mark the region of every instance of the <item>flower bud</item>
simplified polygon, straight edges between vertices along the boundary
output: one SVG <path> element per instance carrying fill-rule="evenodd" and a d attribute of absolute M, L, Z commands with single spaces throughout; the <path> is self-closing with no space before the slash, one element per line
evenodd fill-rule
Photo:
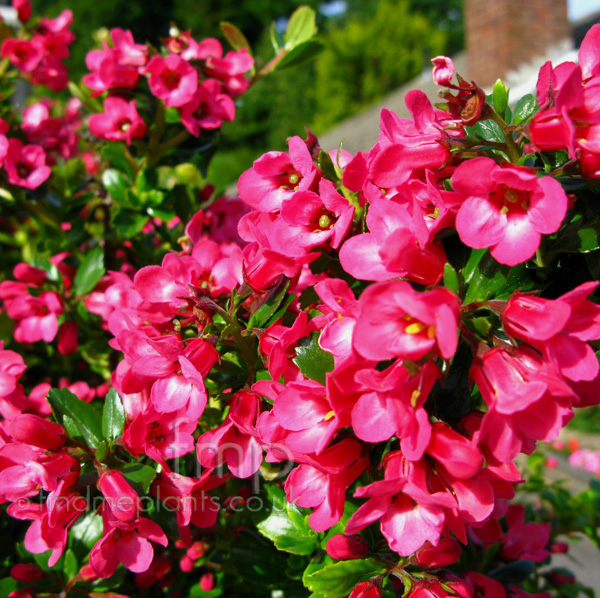
<path fill-rule="evenodd" d="M 98 482 L 98 487 L 107 500 L 108 505 L 112 513 L 117 520 L 124 522 L 131 522 L 138 518 L 141 507 L 141 502 L 138 495 L 131 487 L 120 472 L 112 470 L 102 474 Z"/>
<path fill-rule="evenodd" d="M 196 542 L 187 550 L 186 554 L 189 558 L 195 561 L 199 559 L 204 555 L 206 551 L 206 547 L 204 542 Z"/>
<path fill-rule="evenodd" d="M 214 578 L 211 572 L 206 574 L 202 575 L 200 579 L 200 588 L 205 592 L 211 591 L 214 587 Z"/>
<path fill-rule="evenodd" d="M 41 579 L 44 575 L 42 570 L 37 564 L 26 564 L 18 564 L 13 566 L 10 571 L 10 576 L 17 581 L 32 582 Z"/>
<path fill-rule="evenodd" d="M 380 598 L 382 594 L 382 590 L 370 581 L 362 581 L 357 584 L 354 588 L 348 598 Z"/>
<path fill-rule="evenodd" d="M 327 554 L 334 559 L 339 560 L 347 560 L 360 558 L 368 555 L 368 545 L 365 539 L 361 536 L 357 534 L 348 536 L 344 534 L 338 534 L 329 539 L 326 548 Z"/>
<path fill-rule="evenodd" d="M 568 552 L 569 550 L 569 544 L 568 544 L 564 542 L 554 542 L 549 546 L 549 550 L 553 553 L 558 554 L 563 554 Z"/>
<path fill-rule="evenodd" d="M 21 414 L 12 421 L 11 428 L 11 434 L 14 439 L 20 442 L 45 449 L 59 449 L 64 445 L 66 434 L 64 428 L 57 423 L 51 422 L 33 414 Z"/>
<path fill-rule="evenodd" d="M 183 556 L 179 562 L 180 568 L 182 572 L 189 573 L 194 568 L 194 564 L 193 560 L 189 557 L 187 556 Z"/>
<path fill-rule="evenodd" d="M 59 329 L 58 338 L 58 350 L 63 355 L 72 355 L 78 349 L 77 326 L 74 322 L 64 322 Z"/>

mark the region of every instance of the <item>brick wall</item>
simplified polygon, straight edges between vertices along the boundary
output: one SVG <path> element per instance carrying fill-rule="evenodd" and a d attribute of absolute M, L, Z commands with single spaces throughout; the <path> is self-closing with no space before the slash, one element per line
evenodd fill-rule
<path fill-rule="evenodd" d="M 567 0 L 465 0 L 465 23 L 469 77 L 483 87 L 488 87 L 493 84 L 498 76 L 504 76 L 523 62 L 545 54 L 547 49 L 571 35 L 567 15 Z"/>

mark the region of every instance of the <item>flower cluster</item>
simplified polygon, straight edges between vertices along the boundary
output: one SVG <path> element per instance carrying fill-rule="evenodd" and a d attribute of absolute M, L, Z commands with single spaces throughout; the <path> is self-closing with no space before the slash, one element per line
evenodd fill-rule
<path fill-rule="evenodd" d="M 558 547 L 551 523 L 511 500 L 524 478 L 514 459 L 533 452 L 538 441 L 554 441 L 578 408 L 600 404 L 600 306 L 596 301 L 598 209 L 587 189 L 593 176 L 593 100 L 600 26 L 593 27 L 581 50 L 581 65 L 543 66 L 538 87 L 539 110 L 528 101 L 513 116 L 501 83 L 489 104 L 479 86 L 456 75 L 450 58 L 434 58 L 434 81 L 445 88 L 445 102 L 435 106 L 418 90 L 405 97 L 412 119 L 382 110 L 378 143 L 367 152 L 323 151 L 314 135 L 288 139 L 288 150 L 264 153 L 239 179 L 239 198 L 215 198 L 194 162 L 175 165 L 179 143 L 234 118 L 234 98 L 248 90 L 254 60 L 227 23 L 235 49 L 224 55 L 220 42 L 173 29 L 159 53 L 118 27 L 88 58 L 81 103 L 92 106 L 103 93 L 104 112 L 88 117 L 89 132 L 114 144 L 89 157 L 76 186 L 69 182 L 79 164 L 79 104 L 69 103 L 63 117 L 52 116 L 49 102 L 34 103 L 23 112 L 20 126 L 31 145 L 4 137 L 6 177 L 15 185 L 31 190 L 50 177 L 50 197 L 34 202 L 23 188 L 9 198 L 32 210 L 32 218 L 6 220 L 18 232 L 51 226 L 55 236 L 41 245 L 15 234 L 23 248 L 10 279 L 0 282 L 1 315 L 10 327 L 10 342 L 0 344 L 0 500 L 11 519 L 28 521 L 23 551 L 42 556 L 12 568 L 13 598 L 71 591 L 110 596 L 124 569 L 135 588 L 161 587 L 174 596 L 236 595 L 248 579 L 258 586 L 330 598 L 435 597 L 549 598 L 566 578 L 529 574 Z M 299 8 L 269 69 L 314 34 L 314 12 Z M 35 70 L 16 62 L 19 50 L 6 42 L 2 51 L 33 80 Z M 494 121 L 497 140 L 479 137 L 478 122 Z M 16 2 L 22 22 L 29 21 L 27 1 Z M 576 135 L 563 145 L 551 127 Z M 43 178 L 36 160 L 49 152 Z M 565 147 L 570 155 L 546 153 Z"/>

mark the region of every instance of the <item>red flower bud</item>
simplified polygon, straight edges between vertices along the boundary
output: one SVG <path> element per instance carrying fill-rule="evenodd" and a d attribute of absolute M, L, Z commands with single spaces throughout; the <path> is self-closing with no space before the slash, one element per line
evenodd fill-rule
<path fill-rule="evenodd" d="M 327 554 L 331 557 L 337 560 L 347 560 L 360 558 L 368 554 L 368 545 L 365 539 L 359 535 L 352 535 L 348 536 L 344 534 L 337 534 L 328 541 L 326 548 Z"/>
<path fill-rule="evenodd" d="M 354 588 L 348 598 L 380 598 L 382 594 L 382 590 L 373 583 L 369 581 L 362 581 L 357 584 Z"/>
<path fill-rule="evenodd" d="M 211 591 L 214 587 L 214 578 L 212 573 L 205 573 L 200 579 L 200 587 L 203 591 L 207 592 Z"/>
<path fill-rule="evenodd" d="M 187 556 L 183 556 L 181 559 L 179 564 L 180 566 L 181 571 L 188 573 L 194 568 L 194 563 L 192 559 Z"/>
<path fill-rule="evenodd" d="M 12 421 L 11 428 L 11 434 L 14 439 L 20 442 L 45 449 L 59 449 L 64 445 L 66 434 L 64 428 L 58 424 L 51 422 L 33 414 L 21 414 Z"/>
<path fill-rule="evenodd" d="M 124 522 L 131 522 L 138 518 L 141 507 L 141 502 L 138 495 L 128 483 L 120 472 L 112 470 L 101 475 L 97 485 L 99 489 L 105 497 L 112 513 L 117 520 Z"/>
<path fill-rule="evenodd" d="M 58 350 L 63 355 L 70 355 L 76 352 L 78 345 L 77 330 L 77 325 L 72 322 L 64 322 L 61 326 L 58 333 Z"/>
<path fill-rule="evenodd" d="M 186 554 L 189 558 L 195 561 L 199 559 L 204 555 L 206 551 L 206 545 L 202 542 L 196 542 L 187 550 Z"/>
<path fill-rule="evenodd" d="M 563 553 L 567 553 L 569 550 L 569 546 L 567 543 L 561 542 L 553 542 L 549 547 L 550 551 L 553 553 L 561 554 Z"/>
<path fill-rule="evenodd" d="M 11 568 L 10 572 L 10 576 L 14 579 L 18 581 L 30 582 L 41 579 L 44 575 L 43 572 L 39 566 L 35 564 L 17 564 Z"/>

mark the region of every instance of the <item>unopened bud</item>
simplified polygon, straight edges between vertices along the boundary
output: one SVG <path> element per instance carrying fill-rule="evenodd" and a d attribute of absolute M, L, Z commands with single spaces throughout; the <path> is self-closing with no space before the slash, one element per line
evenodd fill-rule
<path fill-rule="evenodd" d="M 12 421 L 11 428 L 11 434 L 14 439 L 20 442 L 45 449 L 59 449 L 64 445 L 66 434 L 64 428 L 58 424 L 51 422 L 33 414 L 21 414 Z"/>
<path fill-rule="evenodd" d="M 113 470 L 101 475 L 98 483 L 98 487 L 107 500 L 108 505 L 112 513 L 117 520 L 124 522 L 131 522 L 138 518 L 141 507 L 141 502 L 138 495 L 127 482 L 122 474 L 118 471 Z"/>
<path fill-rule="evenodd" d="M 354 588 L 348 598 L 380 598 L 382 594 L 382 590 L 370 581 L 362 581 L 357 584 Z"/>
<path fill-rule="evenodd" d="M 211 572 L 206 574 L 202 575 L 199 583 L 200 587 L 203 591 L 207 592 L 211 591 L 214 587 L 214 578 Z"/>
<path fill-rule="evenodd" d="M 326 551 L 329 556 L 337 560 L 347 560 L 361 558 L 369 553 L 369 549 L 366 541 L 361 535 L 352 535 L 348 536 L 344 534 L 338 534 L 329 539 L 326 547 Z"/>
<path fill-rule="evenodd" d="M 12 567 L 10 571 L 10 576 L 17 581 L 30 582 L 41 579 L 44 575 L 42 570 L 37 564 L 17 564 Z"/>

